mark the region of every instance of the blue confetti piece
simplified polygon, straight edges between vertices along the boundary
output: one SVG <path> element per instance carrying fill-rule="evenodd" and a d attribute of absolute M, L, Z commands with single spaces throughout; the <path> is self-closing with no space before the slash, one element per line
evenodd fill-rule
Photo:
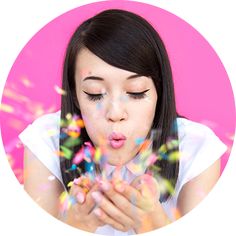
<path fill-rule="evenodd" d="M 141 138 L 136 138 L 135 140 L 135 144 L 138 145 L 142 144 L 145 140 L 145 138 L 139 137 Z"/>

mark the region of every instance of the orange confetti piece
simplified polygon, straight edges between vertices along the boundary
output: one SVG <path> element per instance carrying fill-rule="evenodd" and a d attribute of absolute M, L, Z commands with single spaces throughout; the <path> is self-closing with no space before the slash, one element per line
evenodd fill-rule
<path fill-rule="evenodd" d="M 67 133 L 70 137 L 77 138 L 80 136 L 80 133 L 76 131 L 68 131 Z"/>
<path fill-rule="evenodd" d="M 76 124 L 81 128 L 84 128 L 84 121 L 82 119 L 78 119 L 80 120 L 77 120 Z"/>
<path fill-rule="evenodd" d="M 149 140 L 145 140 L 141 146 L 140 151 L 141 152 L 142 152 L 148 149 L 148 148 L 151 144 L 151 141 Z"/>
<path fill-rule="evenodd" d="M 179 220 L 177 219 L 181 218 L 181 214 L 179 210 L 177 209 L 179 208 L 174 208 L 172 209 L 172 213 L 173 215 L 175 220 Z"/>

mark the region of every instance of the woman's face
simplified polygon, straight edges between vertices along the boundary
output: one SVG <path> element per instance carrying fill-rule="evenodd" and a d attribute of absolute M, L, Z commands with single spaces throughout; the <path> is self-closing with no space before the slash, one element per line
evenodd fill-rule
<path fill-rule="evenodd" d="M 153 122 L 157 100 L 157 93 L 153 82 L 150 77 L 140 76 L 135 73 L 117 68 L 108 64 L 87 49 L 82 49 L 77 57 L 75 74 L 76 84 L 76 91 L 82 117 L 84 121 L 87 133 L 95 146 L 102 146 L 106 152 L 109 164 L 114 165 L 123 165 L 133 158 L 137 153 L 139 149 L 136 141 L 140 138 L 146 138 Z"/>

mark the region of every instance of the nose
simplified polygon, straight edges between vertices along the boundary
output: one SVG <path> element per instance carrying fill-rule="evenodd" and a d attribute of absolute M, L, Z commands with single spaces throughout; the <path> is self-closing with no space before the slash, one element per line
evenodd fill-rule
<path fill-rule="evenodd" d="M 125 107 L 123 103 L 119 101 L 113 101 L 115 100 L 111 101 L 110 100 L 107 110 L 106 115 L 106 119 L 109 121 L 114 122 L 118 122 L 126 120 L 128 117 L 128 115 Z"/>

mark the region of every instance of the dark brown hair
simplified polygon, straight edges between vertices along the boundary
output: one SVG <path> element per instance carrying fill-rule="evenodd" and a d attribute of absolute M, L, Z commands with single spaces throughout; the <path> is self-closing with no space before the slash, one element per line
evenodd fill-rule
<path fill-rule="evenodd" d="M 66 91 L 68 95 L 62 96 L 61 111 L 61 119 L 65 119 L 67 113 L 82 115 L 81 114 L 76 96 L 75 83 L 75 69 L 76 59 L 78 54 L 82 48 L 87 48 L 94 54 L 109 64 L 124 70 L 131 71 L 144 76 L 150 76 L 154 82 L 158 97 L 155 115 L 152 126 L 158 130 L 157 148 L 166 143 L 169 137 L 178 139 L 178 132 L 176 124 L 176 120 L 177 116 L 172 75 L 169 59 L 164 45 L 159 35 L 153 27 L 145 19 L 138 15 L 127 11 L 115 9 L 110 10 L 106 10 L 83 22 L 76 30 L 72 36 L 68 45 L 64 62 L 62 89 Z M 179 161 L 171 162 L 162 158 L 155 163 L 160 169 L 160 176 L 172 182 L 174 187 L 177 180 L 179 168 Z M 65 158 L 61 158 L 60 166 L 65 187 L 72 180 L 80 175 L 77 170 L 67 171 L 72 165 L 72 161 Z M 74 153 L 82 147 L 83 142 L 91 141 L 85 129 L 81 129 L 81 135 L 82 143 L 72 148 Z M 163 202 L 171 195 L 168 193 L 161 198 Z M 84 164 L 83 162 L 78 165 L 84 172 Z M 63 139 L 60 139 L 60 147 L 63 143 Z"/>

